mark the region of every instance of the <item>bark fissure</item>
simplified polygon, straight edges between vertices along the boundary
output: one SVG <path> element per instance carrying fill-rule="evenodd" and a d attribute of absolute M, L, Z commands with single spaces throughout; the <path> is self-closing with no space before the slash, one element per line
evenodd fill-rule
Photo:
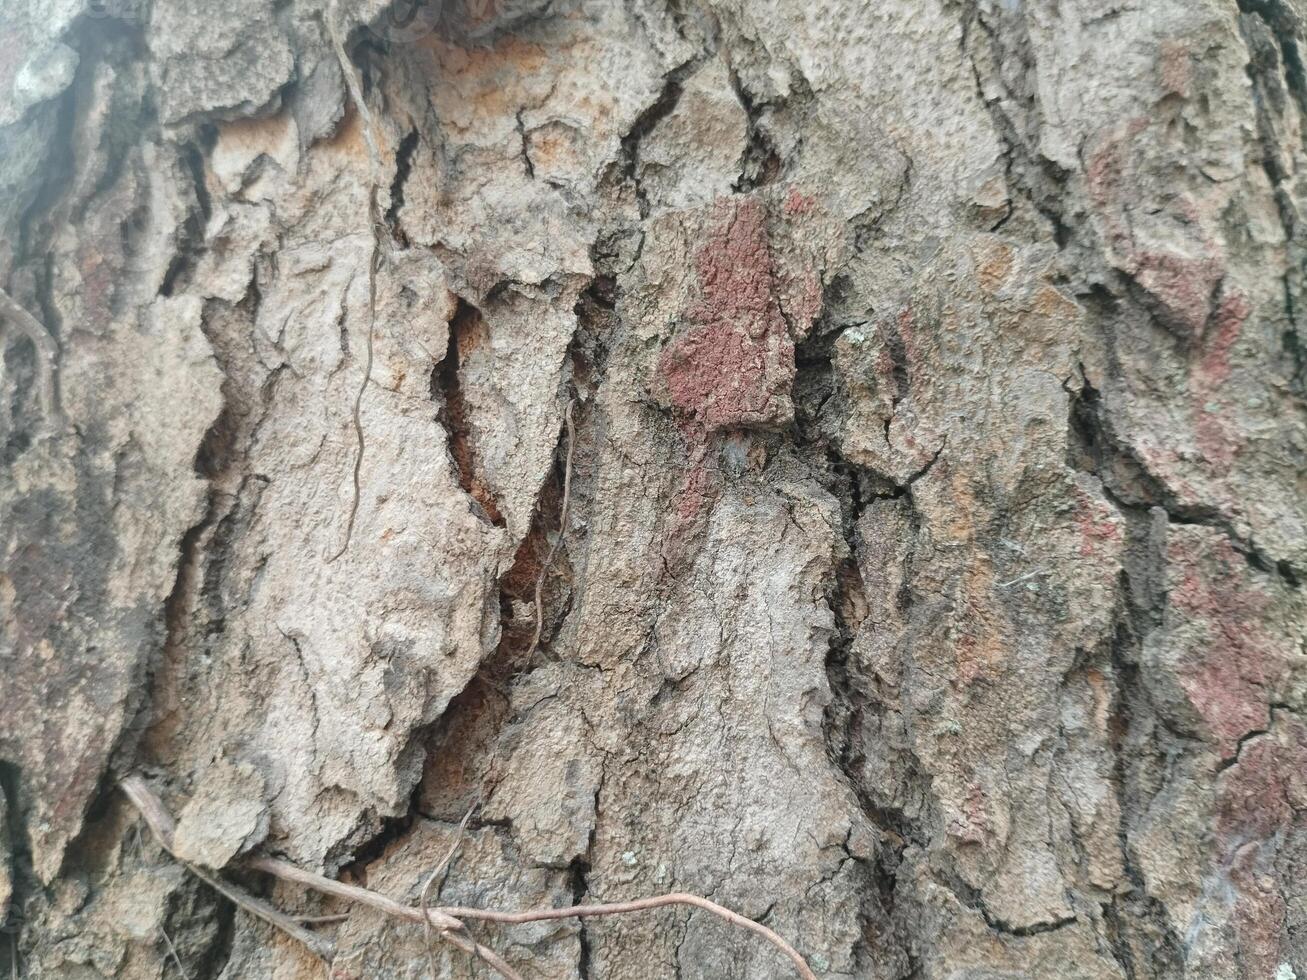
<path fill-rule="evenodd" d="M 479 340 L 475 338 L 487 329 L 481 310 L 461 298 L 449 326 L 448 348 L 443 359 L 433 371 L 432 382 L 433 396 L 438 395 L 441 400 L 437 418 L 447 433 L 450 454 L 454 462 L 462 488 L 472 501 L 474 514 L 489 523 L 501 528 L 505 523 L 499 504 L 482 470 L 460 378 L 460 347 L 464 352 Z"/>
<path fill-rule="evenodd" d="M 583 905 L 589 895 L 589 887 L 587 877 L 589 868 L 584 860 L 578 858 L 573 860 L 568 870 L 573 905 Z M 591 950 L 586 928 L 585 919 L 578 921 L 578 938 L 580 950 L 577 965 L 577 974 L 580 980 L 591 980 Z"/>
<path fill-rule="evenodd" d="M 661 91 L 657 98 L 642 111 L 621 141 L 621 171 L 625 180 L 634 188 L 641 219 L 648 218 L 650 211 L 650 205 L 639 178 L 640 146 L 642 139 L 674 111 L 681 97 L 684 80 L 698 70 L 711 52 L 703 52 L 675 67 L 664 76 Z"/>
<path fill-rule="evenodd" d="M 401 248 L 408 248 L 409 240 L 402 226 L 400 212 L 404 205 L 405 186 L 412 172 L 414 157 L 421 138 L 416 126 L 405 135 L 396 152 L 396 170 L 390 186 L 390 203 L 386 213 L 386 224 L 396 245 Z"/>
<path fill-rule="evenodd" d="M 1069 432 L 1071 436 L 1068 465 L 1088 473 L 1101 481 L 1104 492 L 1120 512 L 1157 507 L 1164 511 L 1170 524 L 1209 527 L 1222 533 L 1250 565 L 1260 571 L 1277 576 L 1289 586 L 1297 588 L 1301 585 L 1298 571 L 1288 561 L 1271 559 L 1251 538 L 1239 533 L 1231 519 L 1216 506 L 1184 503 L 1165 483 L 1153 476 L 1134 451 L 1113 434 L 1110 418 L 1103 407 L 1100 393 L 1084 378 L 1081 364 L 1081 389 L 1070 397 Z"/>
<path fill-rule="evenodd" d="M 747 126 L 746 148 L 742 157 L 740 176 L 731 184 L 735 193 L 746 193 L 771 184 L 778 180 L 782 174 L 783 164 L 780 154 L 772 139 L 768 134 L 764 121 L 764 113 L 772 107 L 756 101 L 750 94 L 736 71 L 732 70 L 729 76 L 735 95 L 746 114 Z"/>
<path fill-rule="evenodd" d="M 1040 114 L 1035 92 L 1010 91 L 1009 79 L 1018 79 L 1027 84 L 1033 73 L 1033 54 L 1023 15 L 1019 13 L 1002 14 L 1003 32 L 989 22 L 982 7 L 973 0 L 957 2 L 961 22 L 960 46 L 973 75 L 976 96 L 987 112 L 1002 145 L 1002 161 L 1007 184 L 1021 193 L 1045 220 L 1059 249 L 1065 249 L 1073 240 L 1075 232 L 1062 201 L 1062 194 L 1070 174 L 1038 152 Z M 978 27 L 988 47 L 987 54 L 992 63 L 1008 69 L 1007 74 L 984 71 L 978 46 L 981 42 L 973 29 Z M 990 230 L 997 231 L 1009 221 L 1013 212 L 1010 203 L 1005 213 Z M 998 91 L 993 97 L 986 93 L 989 85 Z"/>
<path fill-rule="evenodd" d="M 1112 697 L 1109 720 L 1114 769 L 1113 779 L 1120 810 L 1116 836 L 1129 891 L 1115 895 L 1104 906 L 1105 940 L 1128 980 L 1145 976 L 1167 977 L 1183 975 L 1184 947 L 1169 922 L 1165 907 L 1150 891 L 1134 857 L 1133 830 L 1139 815 L 1148 811 L 1147 756 L 1142 752 L 1150 726 L 1161 725 L 1170 734 L 1167 720 L 1158 715 L 1141 677 L 1141 655 L 1146 636 L 1159 625 L 1162 599 L 1158 593 L 1164 557 L 1155 551 L 1148 528 L 1150 507 L 1160 506 L 1149 499 L 1132 502 L 1130 492 L 1113 480 L 1112 473 L 1124 467 L 1134 487 L 1143 484 L 1151 494 L 1161 490 L 1130 452 L 1113 441 L 1098 392 L 1083 377 L 1081 391 L 1070 398 L 1068 466 L 1096 476 L 1115 509 L 1126 519 L 1133 567 L 1147 571 L 1147 579 L 1133 583 L 1129 569 L 1121 573 L 1110 650 Z"/>
<path fill-rule="evenodd" d="M 1272 105 L 1285 102 L 1280 87 L 1282 64 L 1284 82 L 1300 113 L 1307 113 L 1307 79 L 1298 42 L 1301 26 L 1291 9 L 1276 0 L 1240 0 L 1240 31 L 1249 54 L 1247 68 L 1257 119 L 1258 135 L 1262 150 L 1260 162 L 1274 191 L 1275 202 L 1291 258 L 1283 277 L 1284 301 L 1288 324 L 1282 338 L 1285 351 L 1293 366 L 1291 377 L 1295 392 L 1300 398 L 1307 397 L 1307 362 L 1301 341 L 1295 297 L 1301 291 L 1304 254 L 1299 214 L 1292 195 L 1293 175 L 1287 172 L 1281 158 L 1282 142 L 1273 119 Z M 1268 38 L 1254 29 L 1256 24 L 1264 25 Z"/>
<path fill-rule="evenodd" d="M 0 950 L 0 968 L 6 968 L 11 975 L 20 976 L 20 950 L 25 937 L 26 911 L 29 898 L 38 892 L 40 886 L 34 875 L 24 802 L 21 791 L 23 779 L 22 766 L 0 758 L 0 800 L 3 804 L 3 825 L 0 830 L 7 853 L 0 852 L 0 860 L 7 862 L 7 867 L 0 868 L 0 875 L 7 877 L 10 888 L 9 900 L 0 919 Z"/>

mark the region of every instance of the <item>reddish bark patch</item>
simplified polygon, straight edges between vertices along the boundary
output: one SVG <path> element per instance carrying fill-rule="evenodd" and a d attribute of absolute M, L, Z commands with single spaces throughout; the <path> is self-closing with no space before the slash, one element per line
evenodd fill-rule
<path fill-rule="evenodd" d="M 948 834 L 964 844 L 983 844 L 990 832 L 990 822 L 988 814 L 988 796 L 980 782 L 972 781 L 969 786 L 959 814 L 950 821 L 948 828 Z"/>
<path fill-rule="evenodd" d="M 1121 525 L 1113 510 L 1105 502 L 1091 498 L 1087 493 L 1079 492 L 1079 506 L 1076 512 L 1075 520 L 1081 536 L 1080 553 L 1081 557 L 1090 557 L 1104 553 L 1115 554 L 1118 550 L 1122 535 Z"/>
<path fill-rule="evenodd" d="M 1189 96 L 1193 78 L 1193 70 L 1189 46 L 1181 41 L 1169 40 L 1160 44 L 1160 55 L 1158 63 L 1159 80 L 1161 87 L 1166 94 L 1177 95 L 1185 99 Z"/>
<path fill-rule="evenodd" d="M 1230 406 L 1221 398 L 1220 391 L 1231 371 L 1230 357 L 1231 351 L 1251 310 L 1246 294 L 1234 289 L 1222 298 L 1203 354 L 1193 376 L 1195 431 L 1197 443 L 1207 461 L 1222 472 L 1228 471 L 1241 446 L 1241 440 L 1226 415 Z"/>
<path fill-rule="evenodd" d="M 688 462 L 683 484 L 676 496 L 670 538 L 679 539 L 711 505 L 720 483 L 711 448 L 714 437 L 724 431 L 781 426 L 793 414 L 789 394 L 795 375 L 795 345 L 780 304 L 793 292 L 798 298 L 797 316 L 815 317 L 820 301 L 820 288 L 787 292 L 779 276 L 768 233 L 763 201 L 756 197 L 720 199 L 713 208 L 706 237 L 693 256 L 699 295 L 684 312 L 689 325 L 668 343 L 658 359 L 657 372 L 666 402 L 671 408 L 686 444 Z"/>
<path fill-rule="evenodd" d="M 692 325 L 669 344 L 660 357 L 658 370 L 688 440 L 702 442 L 710 434 L 728 427 L 745 428 L 783 423 L 789 411 L 787 395 L 794 377 L 794 347 L 776 299 L 776 283 L 761 201 L 753 197 L 737 202 L 720 202 L 717 208 L 718 222 L 695 257 L 701 296 L 687 311 Z"/>
<path fill-rule="evenodd" d="M 1217 793 L 1216 834 L 1219 861 L 1225 867 L 1234 895 L 1232 921 L 1238 944 L 1238 958 L 1249 970 L 1249 975 L 1272 976 L 1281 953 L 1281 940 L 1287 911 L 1283 896 L 1292 884 L 1276 871 L 1276 857 L 1286 839 L 1307 833 L 1307 726 L 1284 714 L 1277 716 L 1275 729 L 1245 743 L 1238 759 L 1219 779 Z"/>
<path fill-rule="evenodd" d="M 1168 251 L 1150 251 L 1134 251 L 1135 276 L 1138 282 L 1159 304 L 1166 318 L 1196 337 L 1201 335 L 1211 313 L 1213 295 L 1225 272 L 1225 263 L 1213 254 L 1196 258 Z"/>
<path fill-rule="evenodd" d="M 1137 163 L 1131 144 L 1149 129 L 1152 119 L 1137 116 L 1104 140 L 1090 156 L 1086 168 L 1087 184 L 1101 233 L 1116 256 L 1116 264 L 1135 279 L 1157 304 L 1153 312 L 1168 328 L 1195 338 L 1200 337 L 1211 314 L 1214 295 L 1226 272 L 1226 260 L 1218 241 L 1204 229 L 1204 214 L 1192 199 L 1181 198 L 1165 205 L 1172 221 L 1192 228 L 1185 251 L 1151 248 L 1136 238 L 1133 214 L 1155 212 L 1155 202 L 1142 198 L 1140 189 L 1143 185 L 1135 171 Z"/>
<path fill-rule="evenodd" d="M 1199 376 L 1203 384 L 1210 390 L 1218 388 L 1227 380 L 1230 372 L 1230 353 L 1242 330 L 1244 324 L 1251 311 L 1251 306 L 1245 293 L 1237 289 L 1233 289 L 1222 298 L 1214 320 L 1213 328 L 1200 364 Z"/>
<path fill-rule="evenodd" d="M 1254 844 L 1245 847 L 1237 854 L 1229 875 L 1237 895 L 1234 902 L 1233 921 L 1238 947 L 1238 960 L 1248 976 L 1275 978 L 1281 957 L 1280 938 L 1288 910 L 1281 891 L 1285 884 L 1261 867 L 1262 845 Z"/>
<path fill-rule="evenodd" d="M 1269 690 L 1285 668 L 1285 657 L 1263 625 L 1268 599 L 1249 579 L 1247 564 L 1227 539 L 1194 547 L 1192 536 L 1175 537 L 1168 547 L 1168 559 L 1180 577 L 1169 593 L 1169 603 L 1183 623 L 1200 628 L 1192 633 L 1186 628 L 1181 641 L 1186 645 L 1181 687 L 1215 739 L 1223 757 L 1233 758 L 1240 738 L 1267 725 L 1269 705 Z"/>
<path fill-rule="evenodd" d="M 1086 166 L 1086 181 L 1095 210 L 1103 224 L 1106 239 L 1111 248 L 1127 256 L 1134 252 L 1133 238 L 1128 224 L 1123 217 L 1125 189 L 1130 182 L 1127 178 L 1128 160 L 1125 144 L 1149 126 L 1147 118 L 1138 116 L 1127 124 L 1124 132 L 1106 138 L 1091 155 Z"/>
<path fill-rule="evenodd" d="M 1307 727 L 1282 713 L 1278 717 L 1277 726 L 1284 725 L 1278 735 L 1268 734 L 1246 742 L 1237 762 L 1221 778 L 1218 794 L 1218 836 L 1229 844 L 1266 840 L 1297 823 L 1307 823 Z"/>
<path fill-rule="evenodd" d="M 1198 403 L 1195 424 L 1195 434 L 1198 447 L 1206 461 L 1217 471 L 1222 474 L 1227 473 L 1238 451 L 1240 443 L 1238 437 L 1233 433 L 1229 424 L 1219 413 L 1219 405 L 1214 410 L 1212 402 L 1205 400 Z"/>
<path fill-rule="evenodd" d="M 713 486 L 712 474 L 707 463 L 706 452 L 701 449 L 692 461 L 683 486 L 676 496 L 676 516 L 682 522 L 687 523 L 693 521 L 706 507 L 712 496 Z"/>
<path fill-rule="evenodd" d="M 1103 546 L 1121 540 L 1121 529 L 1119 524 L 1109 518 L 1102 509 L 1092 510 L 1086 508 L 1076 514 L 1076 523 L 1080 529 L 1081 538 L 1080 545 L 1081 557 L 1089 558 L 1103 550 Z"/>
<path fill-rule="evenodd" d="M 788 216 L 806 215 L 812 212 L 817 201 L 814 196 L 800 192 L 797 187 L 791 187 L 788 193 L 783 206 L 784 213 Z"/>
<path fill-rule="evenodd" d="M 77 253 L 77 266 L 81 279 L 81 296 L 86 323 L 96 330 L 103 329 L 113 318 L 113 298 L 115 286 L 115 273 L 110 263 L 103 254 L 90 244 L 81 244 Z"/>

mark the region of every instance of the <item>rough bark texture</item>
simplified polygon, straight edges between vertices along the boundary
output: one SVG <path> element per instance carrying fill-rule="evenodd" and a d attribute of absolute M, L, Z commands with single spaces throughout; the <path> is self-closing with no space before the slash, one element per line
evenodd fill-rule
<path fill-rule="evenodd" d="M 1307 54 L 1300 0 L 827 0 L 450 0 L 420 8 L 313 0 L 19 0 L 0 9 L 0 285 L 4 285 L 0 601 L 0 906 L 8 909 L 0 975 L 141 980 L 186 972 L 193 979 L 322 977 L 309 953 L 229 905 L 147 842 L 113 780 L 143 770 L 179 815 L 178 850 L 215 869 L 254 847 L 413 901 L 471 803 L 481 800 L 440 901 L 517 908 L 692 890 L 791 937 L 823 978 L 1258 978 L 1307 977 L 1307 412 L 1304 359 Z M 529 978 L 789 977 L 774 950 L 702 913 L 665 912 L 479 931 Z M 416 978 L 429 973 L 422 930 L 357 910 L 334 934 L 337 977 Z M 346 907 L 246 877 L 286 912 L 324 915 Z M 543 588 L 544 641 L 531 653 L 536 577 L 558 533 L 565 542 Z M 575 418 L 570 511 L 559 528 L 567 401 Z M 442 976 L 486 976 L 485 965 L 442 947 Z"/>

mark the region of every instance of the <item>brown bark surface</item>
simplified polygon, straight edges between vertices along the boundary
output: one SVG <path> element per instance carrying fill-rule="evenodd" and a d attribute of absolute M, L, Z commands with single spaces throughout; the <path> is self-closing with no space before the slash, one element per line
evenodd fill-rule
<path fill-rule="evenodd" d="M 1300 0 L 621 0 L 285 0 L 17 0 L 0 7 L 0 915 L 0 976 L 307 980 L 326 974 L 309 950 L 214 892 L 152 841 L 116 781 L 140 773 L 177 817 L 175 852 L 297 916 L 350 915 L 312 927 L 335 944 L 334 977 L 420 978 L 432 971 L 424 929 L 248 870 L 251 855 L 274 855 L 411 905 L 475 808 L 432 902 L 517 910 L 687 892 L 709 898 L 786 936 L 822 978 L 1255 978 L 1307 978 L 1307 337 L 1304 333 L 1306 38 Z M 619 917 L 472 925 L 475 936 L 529 978 L 788 978 L 794 967 L 758 937 L 683 905 Z M 440 942 L 434 967 L 442 977 L 489 977 L 488 964 Z"/>

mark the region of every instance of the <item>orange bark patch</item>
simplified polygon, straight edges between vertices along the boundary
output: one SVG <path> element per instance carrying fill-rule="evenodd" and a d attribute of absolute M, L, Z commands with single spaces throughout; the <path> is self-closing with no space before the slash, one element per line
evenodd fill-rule
<path fill-rule="evenodd" d="M 344 113 L 334 132 L 319 143 L 323 148 L 362 160 L 368 160 L 368 150 L 361 118 L 352 101 L 347 100 Z"/>

